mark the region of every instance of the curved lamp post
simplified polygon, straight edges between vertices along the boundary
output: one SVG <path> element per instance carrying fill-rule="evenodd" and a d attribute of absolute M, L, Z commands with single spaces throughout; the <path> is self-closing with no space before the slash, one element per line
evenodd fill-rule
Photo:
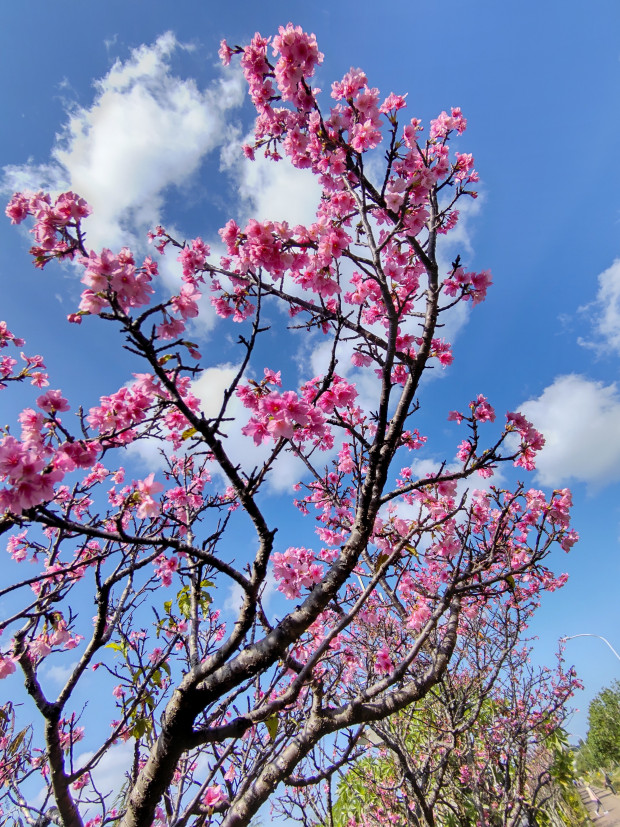
<path fill-rule="evenodd" d="M 620 659 L 620 655 L 609 642 L 607 639 L 602 636 L 594 634 L 588 633 L 579 634 L 568 636 L 559 639 L 563 642 L 576 638 L 581 637 L 592 637 L 597 638 L 601 640 L 605 643 L 619 661 Z"/>

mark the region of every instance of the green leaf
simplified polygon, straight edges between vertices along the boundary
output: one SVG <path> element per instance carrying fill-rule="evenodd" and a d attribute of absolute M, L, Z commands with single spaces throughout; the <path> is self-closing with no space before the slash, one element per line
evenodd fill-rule
<path fill-rule="evenodd" d="M 204 613 L 207 609 L 212 601 L 212 596 L 208 593 L 204 593 L 201 597 L 200 602 L 200 606 Z"/>
<path fill-rule="evenodd" d="M 138 739 L 151 730 L 151 723 L 148 719 L 144 718 L 139 718 L 135 723 L 131 729 L 132 736 Z"/>
<path fill-rule="evenodd" d="M 23 742 L 25 737 L 28 730 L 27 728 L 23 728 L 15 737 L 11 743 L 8 750 L 10 755 L 13 756 L 17 751 Z"/>
<path fill-rule="evenodd" d="M 268 730 L 271 740 L 274 740 L 278 730 L 279 725 L 279 721 L 277 715 L 274 715 L 264 721 Z"/>
<path fill-rule="evenodd" d="M 417 550 L 414 546 L 410 544 L 406 544 L 404 547 L 404 551 L 405 550 L 411 554 L 417 559 L 419 559 L 419 555 Z"/>
<path fill-rule="evenodd" d="M 189 587 L 185 586 L 177 593 L 177 601 L 180 614 L 187 619 L 189 619 L 191 612 L 191 604 L 189 591 Z"/>
<path fill-rule="evenodd" d="M 388 559 L 389 559 L 390 555 L 386 553 L 380 553 L 375 563 L 375 571 L 378 571 Z"/>

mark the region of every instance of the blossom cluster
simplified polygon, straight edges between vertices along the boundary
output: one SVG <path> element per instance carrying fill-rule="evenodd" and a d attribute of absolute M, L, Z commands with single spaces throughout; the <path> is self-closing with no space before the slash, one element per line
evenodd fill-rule
<path fill-rule="evenodd" d="M 34 257 L 36 266 L 42 267 L 53 258 L 72 258 L 79 248 L 79 241 L 70 235 L 69 229 L 78 229 L 82 219 L 89 215 L 92 211 L 84 199 L 72 192 L 61 193 L 52 205 L 51 196 L 47 193 L 39 192 L 35 194 L 15 193 L 7 205 L 5 212 L 13 224 L 18 224 L 24 221 L 29 215 L 35 217 L 35 224 L 32 230 L 36 244 L 29 250 Z"/>
<path fill-rule="evenodd" d="M 19 514 L 42 502 L 53 499 L 56 485 L 70 472 L 80 468 L 88 468 L 94 465 L 100 449 L 96 442 L 84 440 L 68 440 L 54 443 L 55 426 L 61 422 L 57 411 L 68 411 L 68 404 L 58 391 L 48 391 L 37 399 L 38 408 L 49 413 L 48 417 L 32 409 L 25 409 L 18 418 L 22 426 L 20 440 L 7 433 L 0 441 L 0 480 L 9 486 L 0 490 L 0 510 Z"/>
<path fill-rule="evenodd" d="M 7 382 L 16 381 L 22 381 L 26 378 L 30 379 L 32 385 L 41 388 L 49 385 L 48 375 L 41 370 L 46 368 L 41 355 L 28 356 L 22 351 L 19 358 L 26 364 L 19 371 L 15 370 L 19 363 L 17 359 L 7 355 L 0 357 L 0 390 L 5 389 Z M 11 345 L 19 349 L 24 346 L 25 340 L 14 335 L 9 329 L 5 321 L 0 321 L 0 349 L 5 348 Z"/>
<path fill-rule="evenodd" d="M 357 395 L 354 386 L 337 376 L 333 377 L 332 382 L 326 390 L 319 389 L 322 383 L 321 378 L 314 378 L 303 386 L 301 396 L 293 391 L 280 392 L 274 389 L 270 390 L 268 386 L 280 384 L 279 375 L 265 368 L 265 378 L 260 384 L 244 385 L 237 388 L 237 394 L 247 408 L 253 413 L 247 425 L 242 428 L 242 433 L 253 438 L 254 442 L 258 445 L 265 441 L 283 438 L 302 443 L 310 439 L 324 451 L 333 445 L 333 436 L 323 414 L 332 413 L 337 407 L 346 407 L 353 404 Z"/>

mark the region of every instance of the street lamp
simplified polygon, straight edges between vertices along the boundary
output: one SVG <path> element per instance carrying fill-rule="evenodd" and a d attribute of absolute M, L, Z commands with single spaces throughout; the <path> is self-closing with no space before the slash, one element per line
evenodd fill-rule
<path fill-rule="evenodd" d="M 609 642 L 607 639 L 602 636 L 594 634 L 588 633 L 583 633 L 564 637 L 559 639 L 562 643 L 572 639 L 580 637 L 592 637 L 597 638 L 603 641 L 609 648 L 618 660 L 620 660 L 620 655 Z"/>

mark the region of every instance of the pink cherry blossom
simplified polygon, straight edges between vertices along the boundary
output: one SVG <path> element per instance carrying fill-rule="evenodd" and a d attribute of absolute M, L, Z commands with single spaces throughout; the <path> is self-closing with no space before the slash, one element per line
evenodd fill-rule
<path fill-rule="evenodd" d="M 29 202 L 25 195 L 21 193 L 15 193 L 9 202 L 5 210 L 5 214 L 10 218 L 12 224 L 19 224 L 29 215 Z"/>
<path fill-rule="evenodd" d="M 207 789 L 207 791 L 202 800 L 204 805 L 209 808 L 215 807 L 222 803 L 226 800 L 226 796 L 219 785 L 213 785 Z"/>
<path fill-rule="evenodd" d="M 388 673 L 392 671 L 394 667 L 389 651 L 386 647 L 384 647 L 378 651 L 376 657 L 376 668 L 379 673 Z"/>
<path fill-rule="evenodd" d="M 43 410 L 50 413 L 68 411 L 70 408 L 66 399 L 61 394 L 61 390 L 50 390 L 37 398 L 37 406 Z"/>
<path fill-rule="evenodd" d="M 16 670 L 16 663 L 15 659 L 9 656 L 5 655 L 0 655 L 0 679 L 6 678 L 8 675 L 13 674 Z"/>

